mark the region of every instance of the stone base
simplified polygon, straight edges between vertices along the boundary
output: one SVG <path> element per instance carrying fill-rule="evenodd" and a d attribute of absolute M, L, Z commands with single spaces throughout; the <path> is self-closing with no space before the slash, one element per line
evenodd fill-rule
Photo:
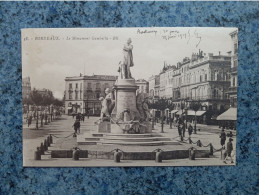
<path fill-rule="evenodd" d="M 121 127 L 116 124 L 111 124 L 111 133 L 114 134 L 123 134 L 123 129 L 122 131 Z"/>
<path fill-rule="evenodd" d="M 111 133 L 111 123 L 106 121 L 102 121 L 104 122 L 100 122 L 97 127 L 97 131 L 100 133 Z"/>
<path fill-rule="evenodd" d="M 152 124 L 151 126 L 150 122 L 146 121 L 141 123 L 142 131 L 144 131 L 144 133 L 151 133 L 152 131 Z"/>
<path fill-rule="evenodd" d="M 142 122 L 141 124 L 136 121 L 136 127 L 135 124 L 131 124 L 128 122 L 120 122 L 116 124 L 111 124 L 111 133 L 118 134 L 141 134 L 150 133 L 152 132 L 152 128 L 151 124 L 147 121 L 146 122 Z"/>

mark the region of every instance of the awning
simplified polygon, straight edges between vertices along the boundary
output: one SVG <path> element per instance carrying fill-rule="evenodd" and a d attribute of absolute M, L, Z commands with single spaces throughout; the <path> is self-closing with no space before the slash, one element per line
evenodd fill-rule
<path fill-rule="evenodd" d="M 181 110 L 179 110 L 179 112 L 178 110 L 176 114 L 179 115 L 181 115 L 185 113 L 184 109 L 183 111 Z"/>
<path fill-rule="evenodd" d="M 188 110 L 187 113 L 187 115 L 191 116 L 195 116 L 195 111 L 193 110 Z M 207 112 L 205 111 L 197 111 L 196 114 L 196 116 L 201 116 Z"/>
<path fill-rule="evenodd" d="M 217 117 L 217 120 L 229 120 L 233 121 L 237 120 L 237 108 L 229 108 L 229 109 Z"/>
<path fill-rule="evenodd" d="M 171 114 L 173 114 L 177 112 L 179 111 L 177 110 L 173 110 L 172 109 Z"/>

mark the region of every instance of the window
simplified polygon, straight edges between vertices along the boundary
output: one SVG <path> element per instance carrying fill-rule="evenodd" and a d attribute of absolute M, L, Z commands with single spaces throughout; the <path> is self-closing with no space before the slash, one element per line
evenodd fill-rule
<path fill-rule="evenodd" d="M 107 83 L 104 84 L 104 89 L 109 88 L 109 84 Z"/>
<path fill-rule="evenodd" d="M 238 52 L 238 46 L 236 42 L 234 45 L 234 54 L 237 54 Z"/>
<path fill-rule="evenodd" d="M 72 93 L 70 91 L 69 95 L 69 99 L 72 99 Z"/>
<path fill-rule="evenodd" d="M 91 88 L 91 83 L 89 83 L 87 84 L 88 88 Z"/>
<path fill-rule="evenodd" d="M 234 60 L 234 67 L 237 67 L 238 63 L 237 65 L 237 60 Z"/>
<path fill-rule="evenodd" d="M 96 89 L 100 89 L 100 83 L 96 83 Z"/>
<path fill-rule="evenodd" d="M 205 81 L 207 81 L 207 74 L 205 74 Z"/>
<path fill-rule="evenodd" d="M 72 83 L 69 83 L 69 89 L 72 89 Z"/>
<path fill-rule="evenodd" d="M 200 74 L 200 82 L 202 82 L 202 76 Z"/>
<path fill-rule="evenodd" d="M 78 92 L 76 92 L 75 94 L 75 98 L 77 101 L 78 97 Z"/>
<path fill-rule="evenodd" d="M 235 77 L 233 77 L 233 87 L 237 86 L 235 84 Z"/>
<path fill-rule="evenodd" d="M 78 83 L 76 83 L 76 88 L 78 88 Z"/>

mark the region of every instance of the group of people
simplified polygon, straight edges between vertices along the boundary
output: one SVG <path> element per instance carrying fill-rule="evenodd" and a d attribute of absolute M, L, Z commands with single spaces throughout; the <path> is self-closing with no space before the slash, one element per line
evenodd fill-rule
<path fill-rule="evenodd" d="M 233 160 L 231 154 L 233 150 L 233 142 L 232 144 L 233 138 L 232 140 L 233 135 L 231 131 L 229 134 L 226 134 L 223 127 L 220 135 L 220 143 L 222 147 L 223 150 L 225 150 L 225 144 L 227 137 L 229 137 L 229 141 L 228 141 L 226 150 L 224 154 L 224 159 L 223 161 L 226 165 L 227 163 L 228 158 L 230 158 L 232 164 L 233 163 L 235 162 Z"/>
<path fill-rule="evenodd" d="M 62 113 L 61 111 L 54 109 L 51 113 L 46 109 L 44 110 L 39 110 L 29 111 L 27 112 L 27 116 L 23 117 L 25 118 L 29 128 L 32 123 L 33 119 L 35 119 L 37 124 L 40 123 L 42 127 L 43 126 L 43 122 L 45 119 L 45 124 L 46 124 L 48 119 L 52 121 L 53 120 L 59 117 L 61 117 Z"/>
<path fill-rule="evenodd" d="M 183 122 L 180 121 L 182 120 L 179 120 L 177 128 L 178 128 L 178 133 L 180 137 L 183 136 L 181 137 L 185 137 L 185 135 L 186 129 L 187 129 L 189 136 L 190 138 L 192 134 L 194 129 L 193 130 L 193 125 L 192 127 L 191 122 L 187 128 L 187 125 Z"/>

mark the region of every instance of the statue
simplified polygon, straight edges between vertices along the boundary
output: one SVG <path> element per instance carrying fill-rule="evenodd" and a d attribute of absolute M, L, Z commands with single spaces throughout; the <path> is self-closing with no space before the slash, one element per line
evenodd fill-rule
<path fill-rule="evenodd" d="M 137 96 L 136 103 L 137 109 L 140 115 L 140 120 L 143 121 L 148 121 L 150 116 L 149 114 L 149 110 L 147 100 L 147 98 L 145 98 L 144 94 L 139 92 L 139 90 L 137 90 Z"/>
<path fill-rule="evenodd" d="M 101 120 L 104 120 L 106 118 L 110 118 L 112 111 L 114 107 L 114 101 L 112 97 L 112 93 L 111 93 L 109 88 L 108 87 L 105 91 L 106 96 L 104 97 L 106 98 L 100 97 L 100 99 L 98 100 L 102 101 L 101 106 L 102 104 L 101 115 Z"/>
<path fill-rule="evenodd" d="M 119 63 L 120 66 L 119 69 L 121 79 L 130 79 L 132 78 L 130 70 L 131 69 L 129 68 L 134 66 L 133 60 L 133 56 L 132 52 L 133 48 L 133 45 L 131 45 L 131 39 L 129 38 L 127 42 L 128 43 L 124 45 L 123 50 L 123 58 L 122 62 Z"/>

